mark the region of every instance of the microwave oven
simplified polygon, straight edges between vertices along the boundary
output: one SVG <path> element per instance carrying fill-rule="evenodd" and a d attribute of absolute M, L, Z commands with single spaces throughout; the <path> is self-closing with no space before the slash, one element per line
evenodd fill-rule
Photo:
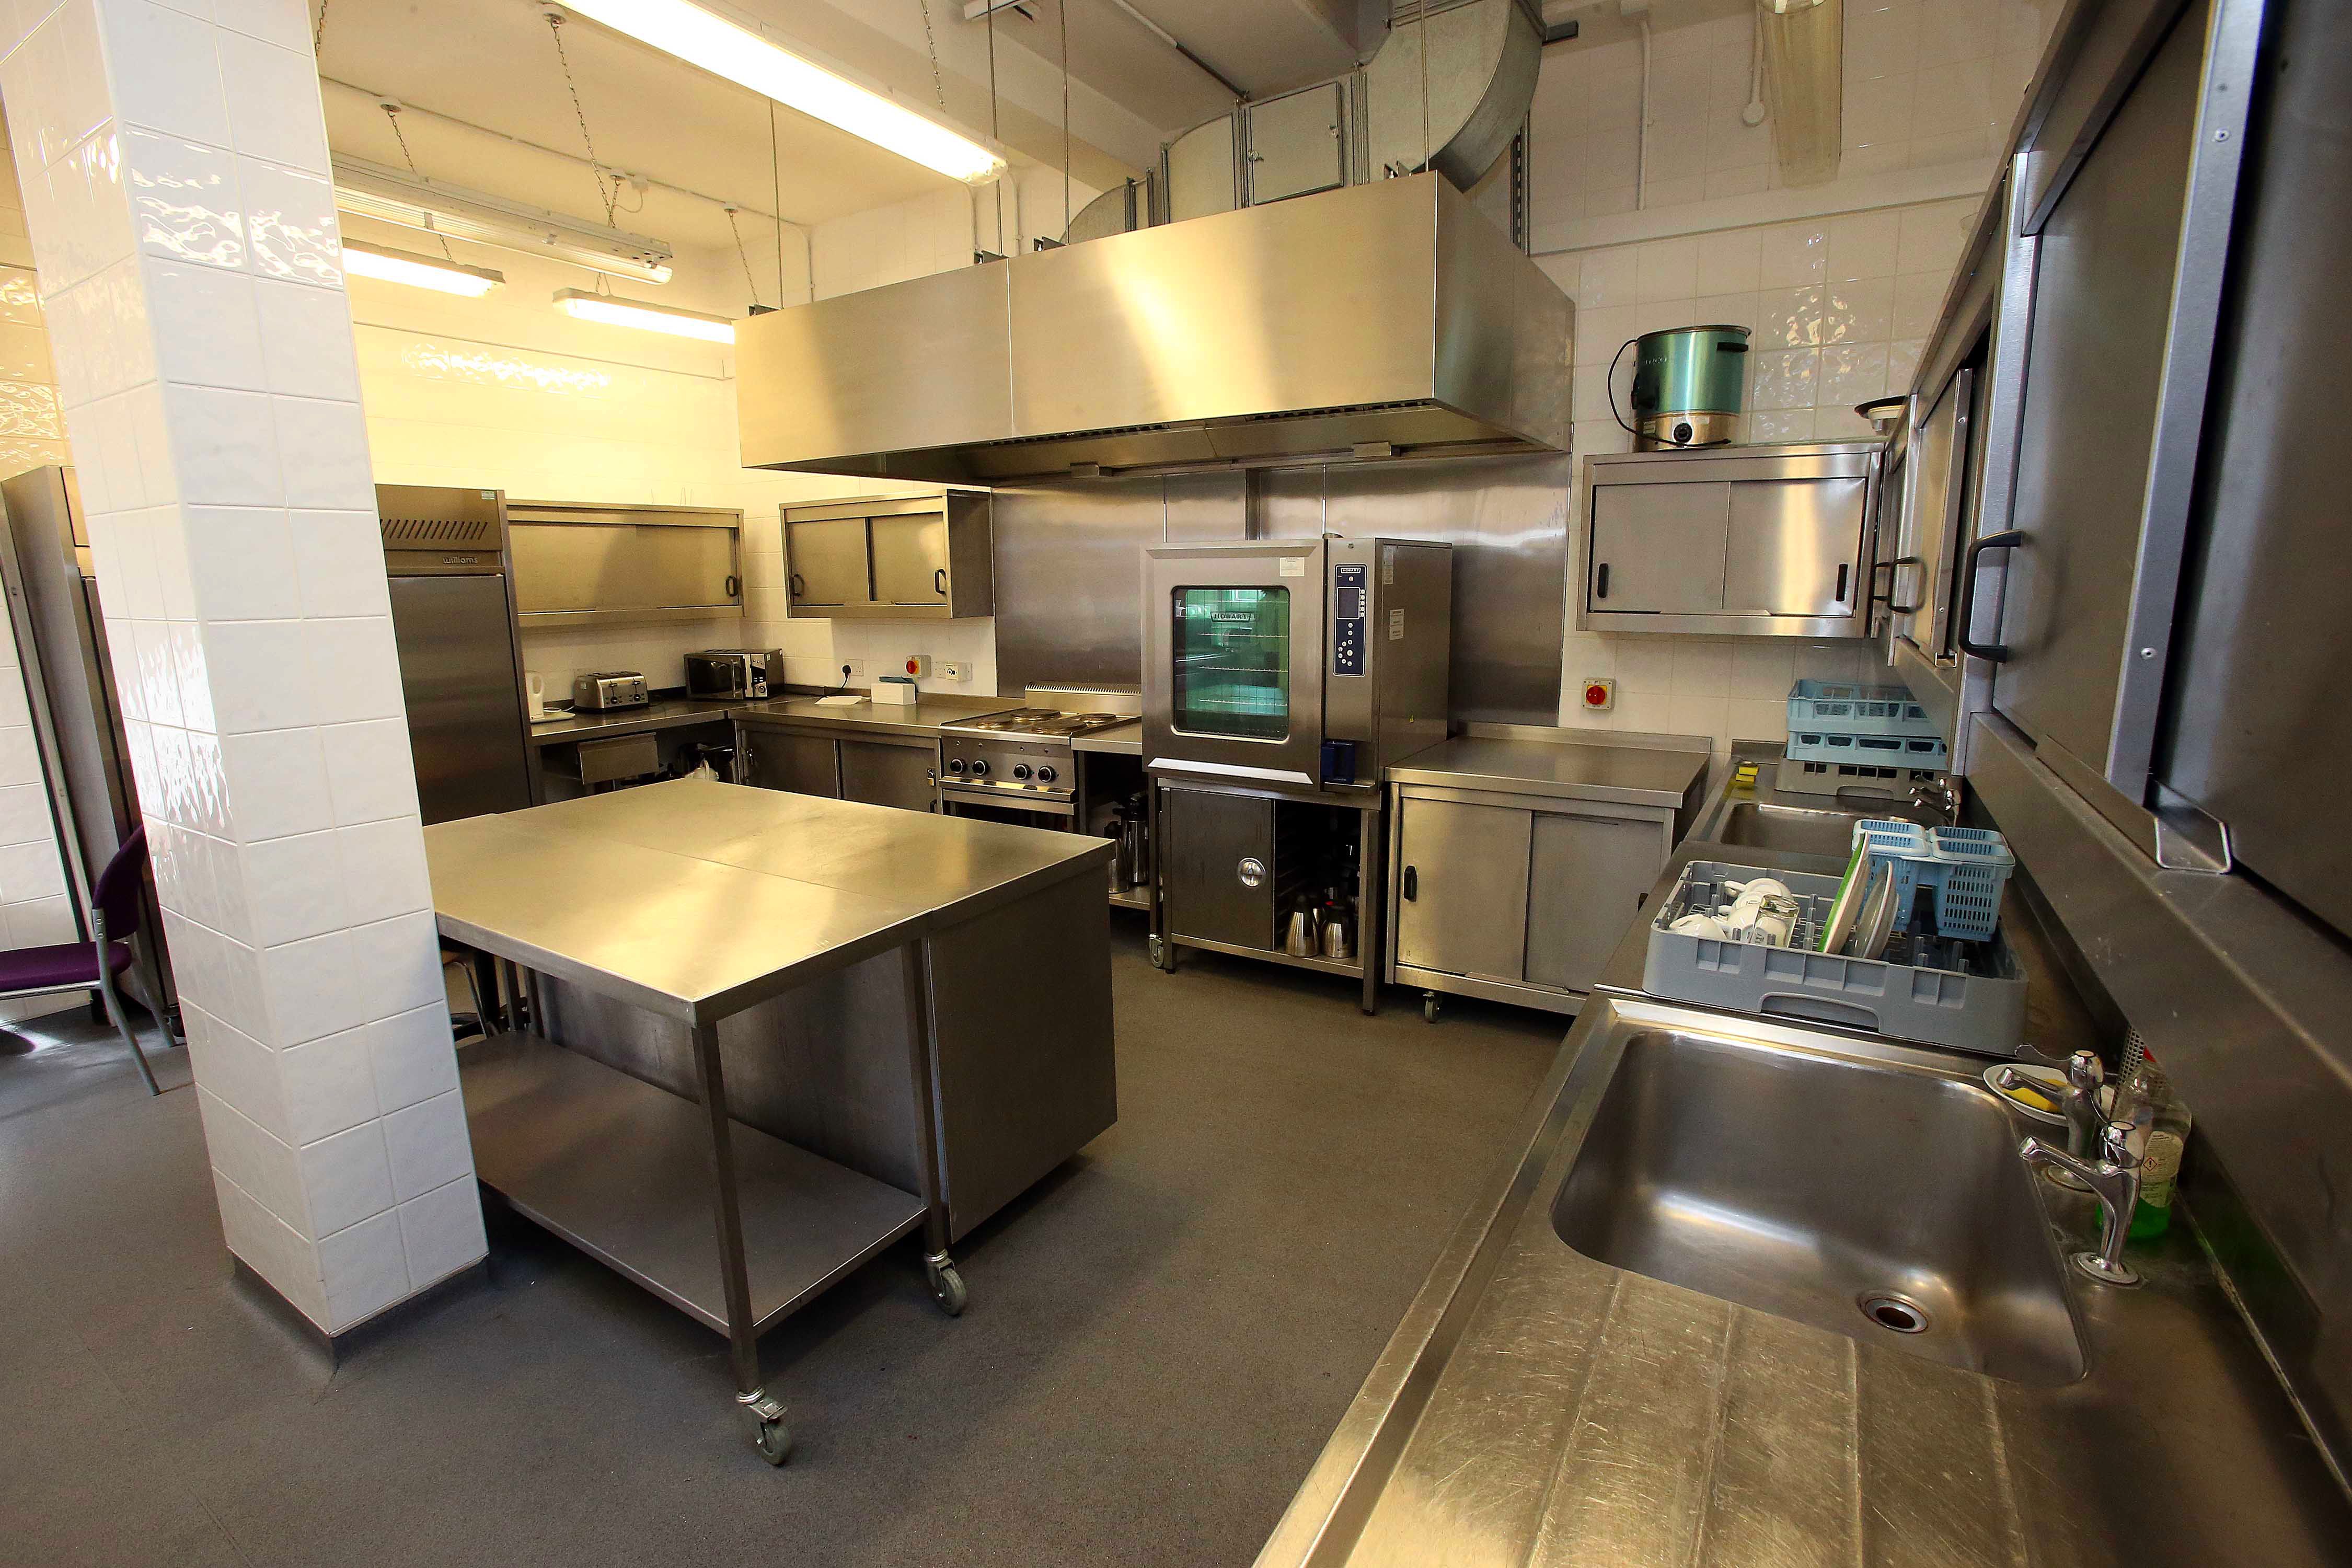
<path fill-rule="evenodd" d="M 684 656 L 688 694 L 690 698 L 766 698 L 784 686 L 783 658 L 779 649 L 716 649 L 691 652 Z"/>

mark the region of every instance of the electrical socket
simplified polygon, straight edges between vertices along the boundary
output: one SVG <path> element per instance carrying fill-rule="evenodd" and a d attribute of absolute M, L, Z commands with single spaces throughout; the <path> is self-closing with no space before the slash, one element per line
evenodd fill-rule
<path fill-rule="evenodd" d="M 935 667 L 935 672 L 940 679 L 967 683 L 971 678 L 971 665 L 961 662 L 940 661 Z"/>

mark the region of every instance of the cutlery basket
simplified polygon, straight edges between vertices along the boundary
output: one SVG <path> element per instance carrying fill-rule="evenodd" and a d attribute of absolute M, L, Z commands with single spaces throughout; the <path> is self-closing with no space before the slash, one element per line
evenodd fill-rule
<path fill-rule="evenodd" d="M 2002 937 L 1965 944 L 1898 931 L 1883 960 L 1867 960 L 1812 951 L 1838 894 L 1839 878 L 1696 859 L 1687 866 L 1649 924 L 1643 986 L 1652 995 L 1765 1016 L 1830 1024 L 2003 1058 L 2012 1057 L 2023 1033 L 2027 982 L 2023 970 Z M 1766 877 L 1786 883 L 1801 908 L 1800 921 L 1790 948 L 1772 947 L 1675 933 L 1667 928 L 1686 913 L 1712 914 L 1727 900 L 1720 884 Z"/>

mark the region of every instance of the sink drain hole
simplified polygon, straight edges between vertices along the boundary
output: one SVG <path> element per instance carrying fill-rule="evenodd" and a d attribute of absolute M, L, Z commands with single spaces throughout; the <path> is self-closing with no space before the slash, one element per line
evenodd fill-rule
<path fill-rule="evenodd" d="M 1924 1332 L 1929 1326 L 1930 1320 L 1926 1310 L 1915 1303 L 1898 1296 L 1881 1293 L 1863 1296 L 1858 1303 L 1864 1315 L 1880 1327 L 1900 1333 L 1914 1334 Z"/>

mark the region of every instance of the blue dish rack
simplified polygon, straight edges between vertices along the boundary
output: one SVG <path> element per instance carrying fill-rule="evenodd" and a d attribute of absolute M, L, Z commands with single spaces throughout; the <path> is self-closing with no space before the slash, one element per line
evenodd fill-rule
<path fill-rule="evenodd" d="M 1933 920 L 1937 935 L 1948 940 L 1989 941 L 1998 925 L 2001 894 L 2016 862 L 2002 836 L 1991 830 L 1955 827 L 1924 828 L 1912 823 L 1870 818 L 1855 825 L 1853 843 L 1867 851 L 1866 876 L 1874 877 L 1877 864 L 1888 865 L 1895 876 L 1895 921 L 1898 927 L 1907 926 L 1917 893 L 1931 889 Z"/>
<path fill-rule="evenodd" d="M 1843 763 L 1940 771 L 1948 765 L 1948 749 L 1926 710 L 1900 685 L 1864 685 L 1801 679 L 1792 688 L 1787 701 L 1788 758 L 1803 763 Z"/>

